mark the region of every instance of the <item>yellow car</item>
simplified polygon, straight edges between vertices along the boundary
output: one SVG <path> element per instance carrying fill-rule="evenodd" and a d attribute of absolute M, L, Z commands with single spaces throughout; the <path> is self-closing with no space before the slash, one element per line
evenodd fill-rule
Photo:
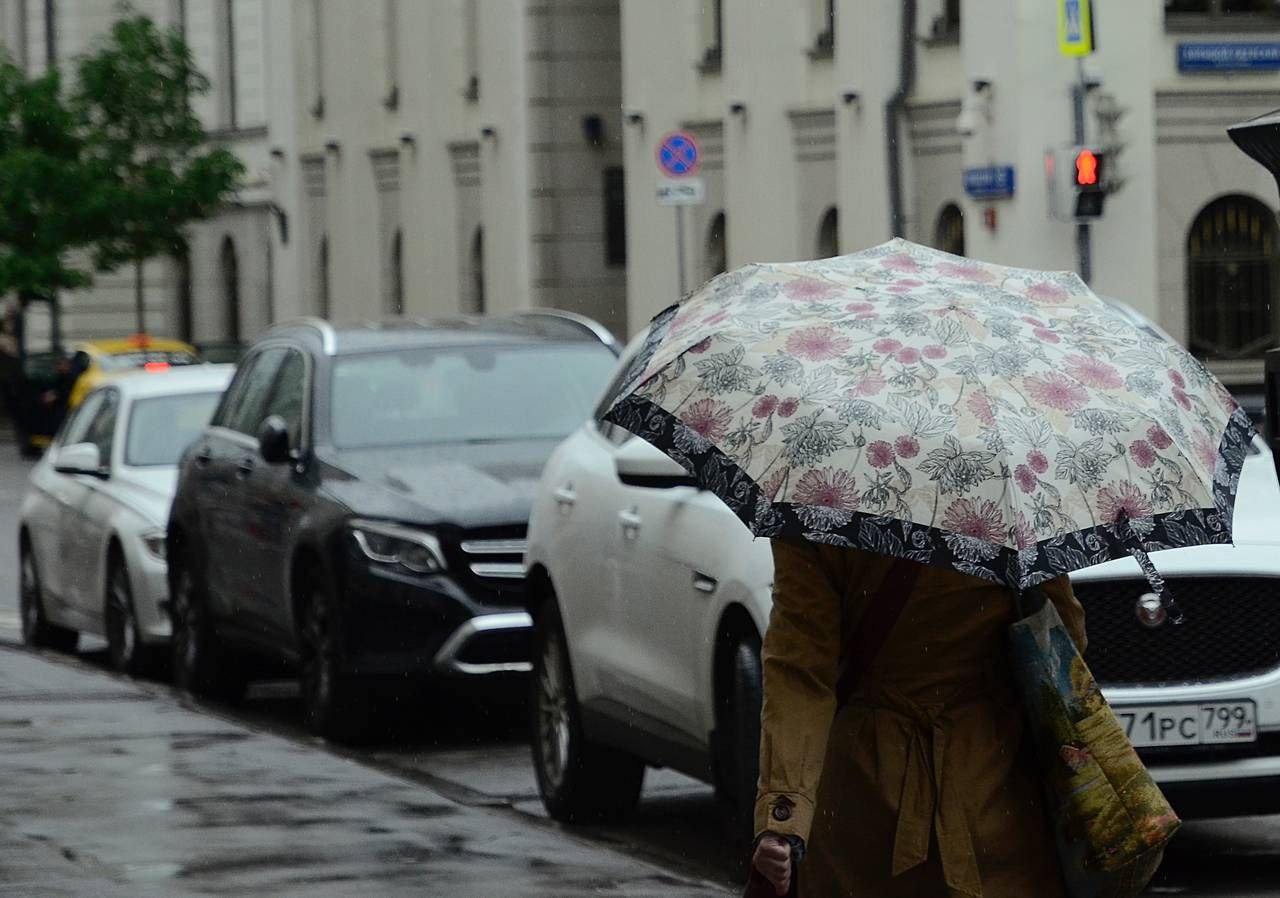
<path fill-rule="evenodd" d="M 140 334 L 124 338 L 89 341 L 75 345 L 72 362 L 73 370 L 81 372 L 72 387 L 68 401 L 68 409 L 76 408 L 90 391 L 108 375 L 136 368 L 152 368 L 160 370 L 170 367 L 197 364 L 200 360 L 197 350 L 191 345 L 181 341 Z"/>

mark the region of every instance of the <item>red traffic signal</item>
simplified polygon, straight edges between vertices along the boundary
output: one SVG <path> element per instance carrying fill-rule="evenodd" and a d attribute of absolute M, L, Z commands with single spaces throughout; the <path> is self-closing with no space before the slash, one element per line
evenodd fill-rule
<path fill-rule="evenodd" d="M 1074 162 L 1075 180 L 1076 187 L 1083 190 L 1100 190 L 1102 186 L 1103 167 L 1106 154 L 1087 148 L 1077 151 Z"/>

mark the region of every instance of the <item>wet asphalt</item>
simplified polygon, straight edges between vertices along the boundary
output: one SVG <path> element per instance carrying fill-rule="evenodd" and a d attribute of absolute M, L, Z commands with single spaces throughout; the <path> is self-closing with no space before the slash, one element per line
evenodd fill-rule
<path fill-rule="evenodd" d="M 545 819 L 529 762 L 522 689 L 508 683 L 481 689 L 444 688 L 408 700 L 383 715 L 383 726 L 358 747 L 333 746 L 304 733 L 292 683 L 257 684 L 246 702 L 234 708 L 190 702 L 161 681 L 135 682 L 107 673 L 101 641 L 85 638 L 76 656 L 38 655 L 11 646 L 18 636 L 16 598 L 16 513 L 28 466 L 0 439 L 0 898 L 9 895 L 246 895 L 611 896 L 710 896 L 736 893 L 742 860 L 724 838 L 721 817 L 709 788 L 670 771 L 650 771 L 639 813 L 627 824 L 568 829 Z M 1280 896 L 1280 817 L 1191 822 L 1179 836 L 1149 893 L 1207 896 Z"/>

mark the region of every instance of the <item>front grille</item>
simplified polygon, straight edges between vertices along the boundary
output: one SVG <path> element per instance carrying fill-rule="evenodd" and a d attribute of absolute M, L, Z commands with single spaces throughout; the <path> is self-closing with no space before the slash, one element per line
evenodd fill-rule
<path fill-rule="evenodd" d="M 1105 685 L 1171 685 L 1237 679 L 1280 667 L 1280 579 L 1257 577 L 1176 577 L 1167 579 L 1169 589 L 1185 613 L 1185 622 L 1178 626 L 1168 622 L 1152 629 L 1139 622 L 1136 605 L 1140 596 L 1151 591 L 1145 580 L 1082 581 L 1074 585 L 1075 594 L 1085 608 L 1088 637 L 1086 660 L 1097 681 Z"/>
<path fill-rule="evenodd" d="M 474 598 L 486 603 L 507 606 L 523 605 L 524 593 L 524 577 L 523 558 L 527 542 L 525 525 L 477 529 L 451 534 L 446 550 L 449 565 L 458 580 Z"/>

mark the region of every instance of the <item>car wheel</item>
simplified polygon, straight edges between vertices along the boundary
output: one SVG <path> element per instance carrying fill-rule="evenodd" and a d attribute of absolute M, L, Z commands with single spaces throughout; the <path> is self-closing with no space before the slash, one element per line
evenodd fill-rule
<path fill-rule="evenodd" d="M 20 545 L 20 612 L 24 644 L 34 648 L 46 648 L 62 652 L 73 652 L 76 648 L 79 636 L 77 631 L 50 623 L 45 616 L 42 589 L 34 552 L 25 538 Z"/>
<path fill-rule="evenodd" d="M 758 776 L 761 710 L 763 693 L 760 637 L 753 632 L 740 632 L 733 637 L 729 649 L 723 657 L 728 669 L 720 680 L 726 690 L 721 700 L 718 771 L 721 779 L 718 792 L 728 808 L 731 835 L 736 838 L 750 837 L 752 827 Z"/>
<path fill-rule="evenodd" d="M 120 560 L 114 560 L 110 566 L 104 617 L 109 659 L 113 670 L 133 676 L 140 676 L 151 672 L 156 666 L 155 650 L 143 643 L 137 621 L 130 579 L 126 565 Z"/>
<path fill-rule="evenodd" d="M 621 751 L 588 742 L 584 736 L 560 614 L 553 598 L 547 603 L 536 623 L 534 637 L 534 668 L 531 680 L 532 752 L 540 794 L 550 816 L 563 822 L 618 820 L 631 814 L 638 803 L 646 767 L 640 759 Z"/>
<path fill-rule="evenodd" d="M 299 678 L 306 725 L 313 734 L 340 741 L 355 741 L 367 733 L 368 695 L 359 680 L 342 670 L 339 636 L 339 622 L 332 596 L 327 589 L 318 586 L 312 588 L 310 600 L 304 609 L 300 629 L 300 659 Z"/>
<path fill-rule="evenodd" d="M 209 610 L 206 592 L 196 579 L 194 566 L 189 559 L 183 559 L 172 579 L 171 613 L 172 629 L 171 645 L 174 680 L 181 689 L 200 696 L 230 702 L 238 701 L 243 697 L 247 684 L 236 658 L 220 644 Z"/>

